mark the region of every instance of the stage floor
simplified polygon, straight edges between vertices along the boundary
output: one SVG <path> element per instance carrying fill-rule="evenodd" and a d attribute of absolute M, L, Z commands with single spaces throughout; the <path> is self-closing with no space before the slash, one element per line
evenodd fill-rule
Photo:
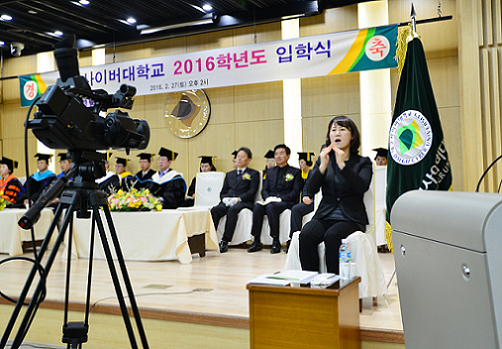
<path fill-rule="evenodd" d="M 282 270 L 286 259 L 285 253 L 271 255 L 268 249 L 249 254 L 244 248 L 231 247 L 227 253 L 220 254 L 210 250 L 203 259 L 194 254 L 192 264 L 181 264 L 177 261 L 159 262 L 127 262 L 128 271 L 133 284 L 138 305 L 142 309 L 216 317 L 224 317 L 248 320 L 248 294 L 246 283 L 257 276 Z M 396 278 L 394 278 L 389 288 L 387 295 L 378 297 L 378 306 L 372 306 L 371 300 L 365 300 L 360 318 L 360 325 L 362 329 L 402 331 L 402 326 Z M 111 280 L 106 260 L 95 260 L 93 273 L 91 303 L 100 306 L 118 305 Z M 14 297 L 20 294 L 32 264 L 24 262 L 10 262 L 0 266 L 0 288 L 2 292 Z M 85 302 L 85 295 L 88 265 L 88 259 L 73 259 L 71 265 L 71 281 L 70 302 L 81 304 Z M 47 280 L 48 288 L 47 301 L 63 302 L 66 264 L 60 250 Z M 379 254 L 387 281 L 390 277 L 394 268 L 393 255 L 389 253 Z M 8 255 L 0 254 L 0 260 L 6 259 Z M 33 256 L 28 253 L 24 257 Z"/>

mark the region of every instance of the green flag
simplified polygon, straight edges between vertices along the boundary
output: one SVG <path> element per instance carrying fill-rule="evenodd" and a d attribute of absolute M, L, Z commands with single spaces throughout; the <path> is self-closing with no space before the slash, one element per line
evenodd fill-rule
<path fill-rule="evenodd" d="M 389 146 L 387 172 L 387 192 L 386 196 L 387 214 L 387 221 L 390 221 L 390 213 L 395 200 L 406 191 L 417 189 L 424 190 L 449 190 L 452 184 L 451 169 L 445 144 L 439 116 L 430 79 L 424 51 L 421 40 L 416 38 L 408 43 L 407 54 L 403 69 L 401 74 L 389 136 Z"/>

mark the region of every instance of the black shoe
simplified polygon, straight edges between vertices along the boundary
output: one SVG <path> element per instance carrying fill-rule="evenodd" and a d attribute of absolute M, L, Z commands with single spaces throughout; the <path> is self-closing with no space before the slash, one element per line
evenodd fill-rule
<path fill-rule="evenodd" d="M 224 240 L 223 239 L 220 243 L 219 247 L 220 253 L 224 253 L 228 251 L 228 242 Z"/>
<path fill-rule="evenodd" d="M 261 242 L 259 242 L 255 241 L 247 251 L 250 253 L 255 252 L 262 250 L 262 246 Z"/>
<path fill-rule="evenodd" d="M 287 246 L 286 247 L 283 251 L 283 252 L 288 253 L 291 241 L 292 240 L 288 240 L 287 242 Z"/>
<path fill-rule="evenodd" d="M 281 251 L 281 247 L 280 243 L 278 239 L 274 239 L 273 242 L 272 247 L 270 251 L 271 255 L 272 254 L 280 253 Z"/>

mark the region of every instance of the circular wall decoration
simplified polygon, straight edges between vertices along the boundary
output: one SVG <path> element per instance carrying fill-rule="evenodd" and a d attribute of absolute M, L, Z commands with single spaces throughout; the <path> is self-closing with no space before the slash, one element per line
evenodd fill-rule
<path fill-rule="evenodd" d="M 192 90 L 169 93 L 165 105 L 165 116 L 168 123 L 169 130 L 178 137 L 183 138 L 190 138 L 194 137 L 203 131 L 209 121 L 211 109 L 210 108 L 210 103 L 205 92 L 201 89 L 196 89 Z"/>

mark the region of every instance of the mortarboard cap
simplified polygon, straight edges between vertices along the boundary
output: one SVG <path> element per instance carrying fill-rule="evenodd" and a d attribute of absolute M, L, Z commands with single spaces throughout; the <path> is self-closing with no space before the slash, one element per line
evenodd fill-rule
<path fill-rule="evenodd" d="M 18 162 L 14 160 L 7 158 L 3 157 L 0 161 L 1 164 L 5 164 L 9 168 L 12 173 L 13 169 L 18 167 Z"/>
<path fill-rule="evenodd" d="M 201 157 L 201 163 L 208 163 L 212 165 L 214 164 L 214 161 L 215 157 L 213 156 L 199 156 L 200 159 Z"/>
<path fill-rule="evenodd" d="M 311 152 L 298 152 L 299 158 L 300 161 L 302 159 L 308 162 L 311 162 L 313 157 L 315 156 L 315 153 Z"/>
<path fill-rule="evenodd" d="M 44 160 L 48 162 L 49 162 L 49 159 L 54 155 L 50 154 L 46 154 L 38 153 L 34 155 L 38 158 L 37 161 Z"/>
<path fill-rule="evenodd" d="M 121 158 L 117 157 L 116 159 L 116 163 L 119 164 L 123 164 L 121 165 L 127 166 L 128 160 L 129 159 Z"/>
<path fill-rule="evenodd" d="M 161 147 L 158 154 L 161 156 L 168 157 L 166 158 L 170 161 L 174 161 L 178 155 L 179 154 L 171 150 L 166 149 L 162 147 Z"/>
<path fill-rule="evenodd" d="M 141 153 L 137 155 L 142 160 L 148 160 L 150 162 L 152 161 L 155 155 L 156 154 L 146 153 Z"/>
<path fill-rule="evenodd" d="M 266 153 L 264 157 L 268 159 L 273 158 L 275 158 L 275 154 L 273 150 L 268 150 L 268 152 Z"/>
<path fill-rule="evenodd" d="M 387 149 L 383 148 L 374 148 L 376 149 L 371 149 L 376 152 L 377 152 L 377 154 L 375 158 L 375 159 L 380 156 L 383 157 L 387 157 L 388 151 Z"/>
<path fill-rule="evenodd" d="M 66 153 L 59 153 L 58 156 L 60 158 L 59 161 L 67 160 L 71 160 L 68 156 L 68 154 Z"/>

